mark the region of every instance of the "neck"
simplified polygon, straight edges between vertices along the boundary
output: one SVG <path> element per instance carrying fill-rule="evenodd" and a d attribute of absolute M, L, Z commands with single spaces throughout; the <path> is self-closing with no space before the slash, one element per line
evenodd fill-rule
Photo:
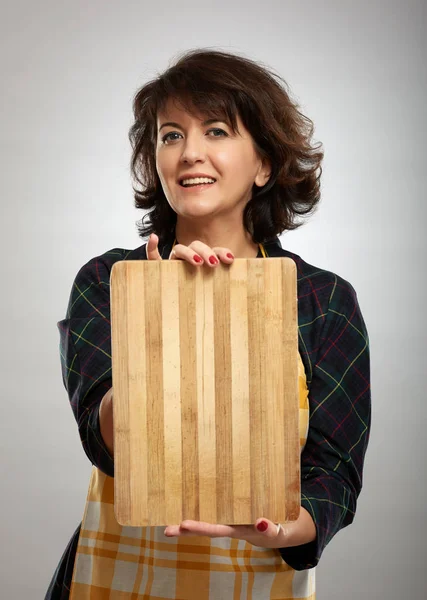
<path fill-rule="evenodd" d="M 253 258 L 257 256 L 258 252 L 258 244 L 254 243 L 250 234 L 245 229 L 242 222 L 237 226 L 229 223 L 213 223 L 212 221 L 206 225 L 193 221 L 188 222 L 178 217 L 175 232 L 177 243 L 189 246 L 193 241 L 197 240 L 202 242 L 211 248 L 221 247 L 231 251 L 235 258 Z"/>

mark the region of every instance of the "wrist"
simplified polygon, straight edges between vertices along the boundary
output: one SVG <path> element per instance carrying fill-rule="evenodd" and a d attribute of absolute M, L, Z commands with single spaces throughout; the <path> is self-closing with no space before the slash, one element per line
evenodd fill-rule
<path fill-rule="evenodd" d="M 298 519 L 294 522 L 284 526 L 283 528 L 286 535 L 286 544 L 282 547 L 291 547 L 303 545 L 314 541 L 317 536 L 317 530 L 313 519 L 310 513 L 303 507 L 301 507 Z"/>

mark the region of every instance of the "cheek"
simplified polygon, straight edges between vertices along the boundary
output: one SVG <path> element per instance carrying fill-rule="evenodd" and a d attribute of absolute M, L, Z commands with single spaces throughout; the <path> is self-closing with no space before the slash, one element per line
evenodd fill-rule
<path fill-rule="evenodd" d="M 168 175 L 171 169 L 170 168 L 169 162 L 166 160 L 165 156 L 160 153 L 156 157 L 156 167 L 157 173 L 162 183 L 163 183 L 168 179 Z"/>
<path fill-rule="evenodd" d="M 244 161 L 241 156 L 229 150 L 222 150 L 216 152 L 211 158 L 211 162 L 218 173 L 222 175 L 223 178 L 228 178 L 233 175 L 236 170 L 240 171 L 243 167 Z"/>
<path fill-rule="evenodd" d="M 245 153 L 240 153 L 239 155 L 235 155 L 230 158 L 229 165 L 229 173 L 234 176 L 238 176 L 235 178 L 242 183 L 249 177 L 252 170 L 252 164 L 249 156 Z"/>
<path fill-rule="evenodd" d="M 228 174 L 233 171 L 246 172 L 252 169 L 253 163 L 253 153 L 250 148 L 245 147 L 243 144 L 239 145 L 230 145 L 227 149 L 222 149 L 215 154 L 215 158 L 214 159 L 219 168 L 223 169 Z"/>

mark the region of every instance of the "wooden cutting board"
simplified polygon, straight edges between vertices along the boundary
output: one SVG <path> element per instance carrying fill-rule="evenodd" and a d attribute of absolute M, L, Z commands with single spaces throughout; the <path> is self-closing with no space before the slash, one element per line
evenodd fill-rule
<path fill-rule="evenodd" d="M 195 267 L 184 261 L 121 261 L 114 264 L 111 277 L 112 359 L 114 399 L 115 513 L 119 524 L 134 526 L 160 526 L 179 523 L 186 518 L 214 523 L 235 524 L 252 523 L 261 516 L 283 524 L 298 518 L 300 503 L 300 473 L 296 265 L 290 258 L 235 259 L 231 266 L 220 264 L 214 269 Z"/>

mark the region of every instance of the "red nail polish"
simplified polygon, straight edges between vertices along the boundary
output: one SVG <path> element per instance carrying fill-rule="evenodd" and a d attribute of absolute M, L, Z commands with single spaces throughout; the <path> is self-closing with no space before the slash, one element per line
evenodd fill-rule
<path fill-rule="evenodd" d="M 268 523 L 265 521 L 261 521 L 257 526 L 258 531 L 263 532 L 265 532 L 266 531 L 268 527 Z"/>
<path fill-rule="evenodd" d="M 193 258 L 195 262 L 199 263 L 203 262 L 203 259 L 197 255 L 193 255 L 195 256 Z"/>
<path fill-rule="evenodd" d="M 218 262 L 218 261 L 215 256 L 213 256 L 213 255 L 209 257 L 209 262 L 212 264 L 217 264 Z"/>
<path fill-rule="evenodd" d="M 231 253 L 227 253 L 226 256 L 231 259 L 235 258 L 234 257 Z"/>

